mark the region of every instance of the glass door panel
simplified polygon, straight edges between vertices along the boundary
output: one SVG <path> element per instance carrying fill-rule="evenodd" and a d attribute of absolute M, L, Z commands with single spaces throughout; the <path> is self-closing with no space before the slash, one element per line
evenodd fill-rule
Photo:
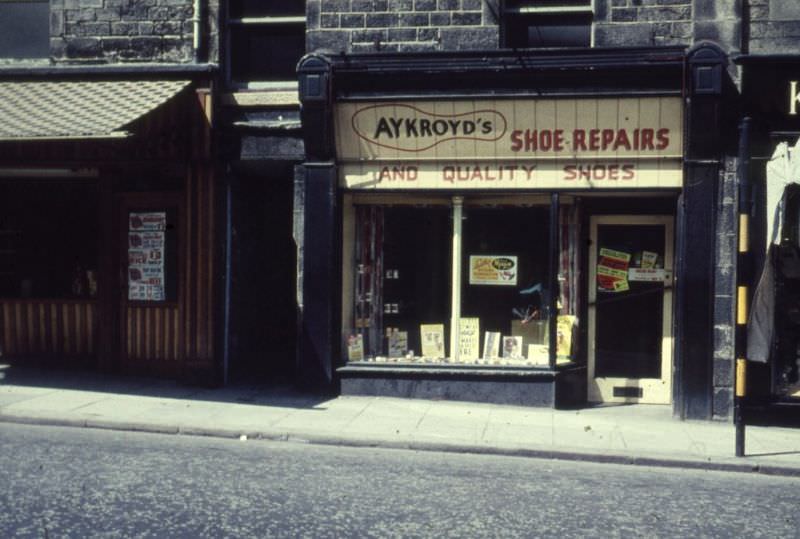
<path fill-rule="evenodd" d="M 589 337 L 589 400 L 599 402 L 628 402 L 669 403 L 671 399 L 672 339 L 672 303 L 673 221 L 672 216 L 598 216 L 591 219 Z"/>

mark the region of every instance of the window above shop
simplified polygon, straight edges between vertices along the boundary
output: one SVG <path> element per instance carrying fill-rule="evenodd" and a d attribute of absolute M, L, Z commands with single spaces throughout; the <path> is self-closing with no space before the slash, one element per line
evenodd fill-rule
<path fill-rule="evenodd" d="M 230 0 L 227 23 L 228 32 L 227 71 L 229 81 L 232 87 L 262 89 L 283 89 L 296 87 L 296 64 L 305 52 L 305 2 L 294 0 L 275 0 L 268 2 L 256 0 Z"/>
<path fill-rule="evenodd" d="M 0 59 L 22 60 L 47 58 L 49 54 L 49 31 L 50 17 L 49 2 L 45 0 L 0 0 Z"/>
<path fill-rule="evenodd" d="M 593 0 L 505 0 L 501 33 L 502 46 L 509 48 L 567 48 L 590 47 L 592 43 L 591 32 L 593 17 Z"/>

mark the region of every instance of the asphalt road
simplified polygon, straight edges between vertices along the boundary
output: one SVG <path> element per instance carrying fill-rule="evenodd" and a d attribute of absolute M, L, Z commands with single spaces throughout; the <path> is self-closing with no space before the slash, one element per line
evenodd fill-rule
<path fill-rule="evenodd" d="M 800 537 L 800 480 L 751 474 L 696 471 L 502 457 L 377 449 L 327 447 L 287 442 L 243 441 L 183 436 L 0 424 L 0 537 L 501 537 Z"/>

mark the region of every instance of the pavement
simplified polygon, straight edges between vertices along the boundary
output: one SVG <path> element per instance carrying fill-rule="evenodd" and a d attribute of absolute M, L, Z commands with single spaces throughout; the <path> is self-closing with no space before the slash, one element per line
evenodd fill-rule
<path fill-rule="evenodd" d="M 323 396 L 300 392 L 288 386 L 237 384 L 214 389 L 185 386 L 177 382 L 72 371 L 60 371 L 13 367 L 0 364 L 0 433 L 5 422 L 236 438 L 243 440 L 270 440 L 361 447 L 378 447 L 504 455 L 759 473 L 800 477 L 800 429 L 758 426 L 747 426 L 745 457 L 734 457 L 734 426 L 730 423 L 703 421 L 682 421 L 673 417 L 671 406 L 637 405 L 598 406 L 575 410 L 558 410 L 478 403 L 387 398 L 383 397 Z"/>

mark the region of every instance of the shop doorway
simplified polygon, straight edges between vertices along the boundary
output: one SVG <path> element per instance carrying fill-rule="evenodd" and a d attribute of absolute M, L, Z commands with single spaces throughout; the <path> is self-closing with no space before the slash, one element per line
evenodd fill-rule
<path fill-rule="evenodd" d="M 673 216 L 608 215 L 591 217 L 590 224 L 588 339 L 588 400 L 594 402 L 669 404 L 671 399 L 673 339 L 672 334 L 672 290 L 674 261 L 673 246 Z"/>
<path fill-rule="evenodd" d="M 180 280 L 179 243 L 181 234 L 180 217 L 182 209 L 180 196 L 176 193 L 157 194 L 126 194 L 121 196 L 119 222 L 121 271 L 119 320 L 120 324 L 120 363 L 123 371 L 144 374 L 173 376 L 179 373 L 182 354 L 179 287 Z"/>

